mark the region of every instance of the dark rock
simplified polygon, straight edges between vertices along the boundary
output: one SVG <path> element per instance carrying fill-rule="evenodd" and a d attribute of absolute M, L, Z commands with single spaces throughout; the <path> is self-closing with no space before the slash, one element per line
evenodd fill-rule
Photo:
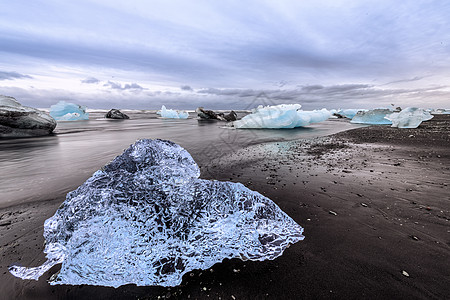
<path fill-rule="evenodd" d="M 197 107 L 196 111 L 198 115 L 201 119 L 212 119 L 224 121 L 230 122 L 228 121 L 236 121 L 237 119 L 237 114 L 233 111 L 232 111 L 228 114 L 221 113 L 217 113 L 211 110 L 206 110 L 202 107 Z"/>
<path fill-rule="evenodd" d="M 129 119 L 129 116 L 121 112 L 120 110 L 116 109 L 111 109 L 105 116 L 105 118 L 116 119 Z"/>
<path fill-rule="evenodd" d="M 203 107 L 198 107 L 196 110 L 196 111 L 198 115 L 201 119 L 217 119 L 217 115 L 214 111 L 210 110 L 204 110 Z"/>
<path fill-rule="evenodd" d="M 53 131 L 57 124 L 55 120 L 47 113 L 30 107 L 22 106 L 15 98 L 7 96 L 0 95 L 0 137 L 25 137 L 47 135 Z"/>
<path fill-rule="evenodd" d="M 236 112 L 232 111 L 228 114 L 223 116 L 223 118 L 227 121 L 235 121 L 237 120 L 237 116 Z"/>
<path fill-rule="evenodd" d="M 343 115 L 338 113 L 334 113 L 333 115 L 340 119 L 342 118 L 343 119 L 347 118 Z"/>

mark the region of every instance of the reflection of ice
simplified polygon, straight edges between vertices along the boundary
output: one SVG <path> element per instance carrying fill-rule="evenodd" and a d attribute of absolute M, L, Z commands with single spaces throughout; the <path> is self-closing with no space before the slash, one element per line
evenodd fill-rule
<path fill-rule="evenodd" d="M 281 104 L 283 105 L 267 106 L 260 106 L 252 111 L 252 113 L 244 117 L 240 120 L 233 122 L 233 126 L 236 128 L 271 128 L 276 129 L 301 127 L 310 125 L 312 123 L 316 123 L 321 122 L 327 119 L 332 115 L 331 112 L 325 109 L 310 111 L 304 111 L 300 110 L 301 106 L 300 104 Z"/>
<path fill-rule="evenodd" d="M 180 111 L 176 110 L 168 109 L 163 105 L 160 111 L 157 112 L 157 114 L 161 115 L 162 118 L 182 119 L 187 119 L 189 115 L 189 113 L 185 111 Z"/>
<path fill-rule="evenodd" d="M 62 269 L 52 284 L 86 284 L 118 287 L 125 284 L 174 286 L 180 284 L 183 274 L 194 269 L 206 269 L 226 258 L 236 258 L 256 260 L 273 259 L 281 255 L 288 246 L 304 238 L 302 234 L 303 229 L 281 210 L 274 202 L 238 183 L 211 181 L 199 179 L 200 170 L 188 152 L 172 142 L 157 140 L 140 140 L 130 147 L 121 155 L 97 172 L 76 190 L 68 194 L 66 200 L 54 215 L 44 223 L 44 234 L 48 261 L 38 268 L 10 267 L 11 273 L 24 279 L 36 279 L 55 264 L 62 262 Z"/>
<path fill-rule="evenodd" d="M 379 109 L 375 109 L 366 111 L 360 111 L 354 116 L 350 122 L 352 123 L 365 124 L 374 124 L 374 125 L 378 124 L 382 125 L 383 124 L 392 124 L 392 122 L 384 117 L 394 112 L 390 109 L 386 109 L 380 108 Z"/>
<path fill-rule="evenodd" d="M 388 114 L 385 118 L 392 122 L 392 127 L 405 128 L 416 128 L 424 121 L 432 119 L 434 117 L 430 113 L 421 108 L 412 107 L 408 107 L 399 112 Z"/>
<path fill-rule="evenodd" d="M 60 121 L 68 121 L 89 120 L 89 113 L 86 112 L 86 107 L 71 103 L 63 101 L 59 101 L 58 103 L 50 107 L 50 114 L 55 120 Z"/>

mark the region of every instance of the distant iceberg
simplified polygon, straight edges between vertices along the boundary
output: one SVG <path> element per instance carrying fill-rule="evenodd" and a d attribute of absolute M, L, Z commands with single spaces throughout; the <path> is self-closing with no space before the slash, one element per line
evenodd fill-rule
<path fill-rule="evenodd" d="M 435 109 L 431 110 L 431 113 L 434 114 L 450 114 L 450 109 L 438 108 L 439 109 Z"/>
<path fill-rule="evenodd" d="M 310 111 L 304 111 L 300 110 L 301 106 L 300 104 L 280 104 L 282 105 L 270 106 L 265 106 L 267 107 L 260 106 L 252 111 L 252 113 L 244 117 L 240 120 L 233 122 L 233 126 L 240 129 L 249 128 L 268 128 L 277 129 L 301 127 L 310 125 L 312 123 L 318 123 L 327 120 L 332 115 L 331 112 L 325 109 Z"/>
<path fill-rule="evenodd" d="M 270 199 L 237 183 L 199 179 L 200 169 L 188 152 L 178 145 L 169 141 L 157 140 L 139 140 L 111 162 L 98 171 L 75 191 L 68 193 L 65 201 L 53 216 L 45 221 L 44 228 L 46 262 L 38 267 L 11 266 L 9 270 L 13 275 L 25 279 L 37 279 L 54 265 L 62 263 L 60 272 L 50 280 L 50 284 L 119 286 L 127 284 L 171 286 L 180 285 L 184 274 L 196 269 L 207 269 L 227 258 L 237 258 L 257 261 L 272 260 L 280 256 L 287 247 L 303 239 L 303 228 L 287 215 Z"/>
<path fill-rule="evenodd" d="M 367 109 L 340 109 L 334 112 L 336 115 L 350 119 L 351 119 L 360 111 L 367 111 Z"/>
<path fill-rule="evenodd" d="M 405 128 L 416 128 L 424 121 L 432 119 L 434 117 L 429 112 L 421 108 L 413 107 L 408 107 L 399 112 L 390 113 L 384 117 L 392 122 L 392 127 Z"/>
<path fill-rule="evenodd" d="M 366 111 L 360 111 L 354 116 L 350 122 L 353 123 L 363 124 L 382 125 L 391 124 L 393 123 L 389 120 L 385 118 L 388 114 L 392 114 L 393 112 L 394 111 L 390 109 L 379 108 L 375 109 Z"/>
<path fill-rule="evenodd" d="M 50 107 L 50 114 L 55 120 L 60 121 L 68 121 L 89 120 L 89 113 L 86 112 L 86 107 L 64 101 L 59 101 L 58 103 Z"/>
<path fill-rule="evenodd" d="M 189 113 L 186 111 L 180 111 L 176 110 L 168 109 L 163 105 L 160 111 L 157 112 L 157 114 L 161 115 L 162 118 L 181 119 L 186 119 L 189 117 Z"/>

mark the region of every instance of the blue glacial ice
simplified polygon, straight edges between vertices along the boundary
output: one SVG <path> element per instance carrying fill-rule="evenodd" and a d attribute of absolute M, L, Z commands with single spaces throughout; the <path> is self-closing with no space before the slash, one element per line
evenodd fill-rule
<path fill-rule="evenodd" d="M 64 101 L 59 101 L 58 103 L 50 107 L 50 114 L 55 120 L 60 121 L 68 121 L 89 120 L 89 113 L 86 112 L 86 107 Z"/>
<path fill-rule="evenodd" d="M 450 114 L 450 109 L 439 108 L 437 109 L 432 109 L 430 112 L 433 114 Z"/>
<path fill-rule="evenodd" d="M 350 122 L 352 123 L 365 124 L 380 125 L 391 124 L 393 123 L 389 120 L 385 118 L 388 114 L 392 114 L 393 110 L 385 108 L 378 108 L 376 109 L 364 111 L 360 111 L 354 116 Z"/>
<path fill-rule="evenodd" d="M 424 121 L 428 121 L 434 117 L 429 112 L 424 109 L 415 107 L 408 107 L 399 112 L 395 112 L 387 115 L 385 118 L 393 123 L 391 127 L 406 128 L 416 128 Z"/>
<path fill-rule="evenodd" d="M 367 109 L 340 109 L 335 112 L 335 113 L 344 117 L 349 118 L 347 119 L 351 119 L 360 111 L 367 111 Z"/>
<path fill-rule="evenodd" d="M 251 114 L 247 115 L 241 119 L 233 122 L 233 127 L 242 129 L 247 128 L 268 128 L 277 129 L 301 127 L 310 125 L 312 123 L 316 123 L 321 122 L 327 119 L 332 115 L 331 112 L 325 109 L 310 111 L 303 111 L 300 104 L 280 104 L 282 105 L 268 106 L 260 106 L 253 110 Z"/>
<path fill-rule="evenodd" d="M 195 269 L 207 269 L 226 258 L 236 258 L 260 261 L 272 260 L 281 255 L 288 246 L 303 239 L 303 229 L 271 200 L 239 183 L 199 179 L 200 169 L 188 152 L 178 145 L 169 141 L 157 140 L 139 140 L 107 165 L 97 172 L 76 190 L 68 193 L 65 201 L 53 216 L 45 221 L 44 229 L 46 261 L 42 266 L 31 268 L 13 266 L 9 269 L 12 274 L 23 279 L 37 279 L 54 265 L 62 263 L 61 269 L 49 284 L 96 285 L 117 287 L 125 284 L 175 286 L 181 283 L 183 274 Z"/>
<path fill-rule="evenodd" d="M 168 109 L 163 105 L 160 111 L 157 112 L 157 114 L 161 115 L 162 118 L 182 119 L 186 119 L 189 117 L 189 113 L 186 111 L 180 111 L 176 110 Z"/>

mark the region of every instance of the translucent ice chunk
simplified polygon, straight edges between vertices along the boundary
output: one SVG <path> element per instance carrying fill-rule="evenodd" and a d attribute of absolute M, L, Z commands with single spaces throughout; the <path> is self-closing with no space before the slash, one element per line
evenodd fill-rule
<path fill-rule="evenodd" d="M 86 112 L 86 106 L 81 106 L 77 104 L 70 103 L 63 101 L 59 101 L 58 103 L 50 107 L 50 114 L 55 120 L 60 121 L 68 121 L 89 120 L 89 113 Z"/>
<path fill-rule="evenodd" d="M 233 122 L 233 126 L 236 128 L 272 128 L 274 129 L 291 128 L 307 126 L 313 123 L 321 122 L 327 119 L 331 116 L 331 112 L 325 109 L 310 111 L 304 111 L 300 110 L 301 106 L 300 104 L 281 104 L 283 105 L 267 106 L 266 107 L 260 106 L 252 111 L 252 113 L 244 117 L 240 120 Z"/>
<path fill-rule="evenodd" d="M 52 217 L 44 223 L 44 234 L 48 261 L 38 268 L 10 267 L 11 274 L 24 279 L 36 279 L 52 266 L 62 262 L 61 270 L 51 284 L 81 284 L 111 286 L 116 287 L 127 284 L 173 286 L 181 283 L 183 274 L 195 269 L 206 269 L 226 258 L 237 258 L 261 261 L 278 258 L 289 245 L 303 239 L 302 228 L 269 199 L 239 183 L 213 181 L 199 179 L 200 169 L 188 152 L 178 145 L 168 141 L 156 140 L 139 140 L 107 165 L 97 172 L 76 190 L 68 194 L 66 200 Z"/>
<path fill-rule="evenodd" d="M 368 111 L 365 109 L 339 109 L 339 110 L 335 112 L 337 114 L 347 118 L 351 119 L 360 111 Z"/>
<path fill-rule="evenodd" d="M 356 115 L 352 118 L 351 123 L 368 124 L 378 125 L 388 124 L 392 124 L 392 122 L 384 117 L 388 115 L 394 112 L 393 111 L 389 109 L 377 108 L 379 109 L 375 109 L 366 111 L 358 111 Z"/>
<path fill-rule="evenodd" d="M 391 113 L 393 114 L 388 114 L 385 118 L 392 122 L 392 127 L 405 128 L 416 128 L 424 121 L 432 119 L 434 117 L 430 113 L 421 108 L 413 107 L 408 107 L 399 112 Z"/>
<path fill-rule="evenodd" d="M 160 111 L 157 112 L 157 114 L 161 115 L 162 118 L 182 119 L 186 119 L 189 117 L 189 113 L 185 111 L 180 111 L 176 110 L 168 109 L 163 105 Z"/>

